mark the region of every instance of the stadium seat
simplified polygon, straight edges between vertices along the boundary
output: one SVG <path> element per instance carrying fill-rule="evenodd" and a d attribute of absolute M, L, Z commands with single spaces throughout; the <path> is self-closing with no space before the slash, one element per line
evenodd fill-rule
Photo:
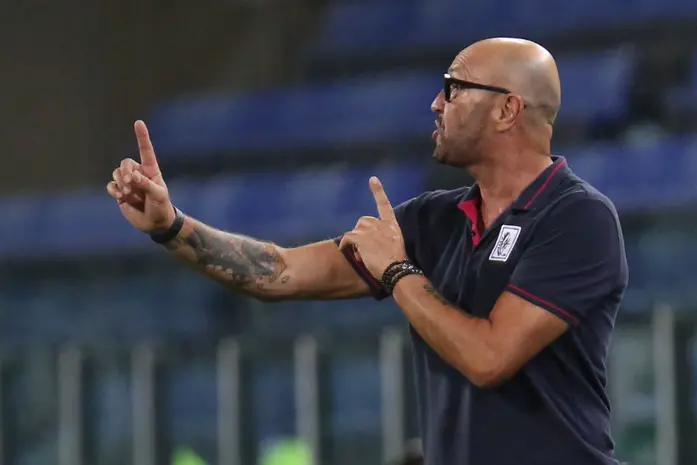
<path fill-rule="evenodd" d="M 615 202 L 618 208 L 624 212 L 682 206 L 694 201 L 695 193 L 694 185 L 690 182 L 697 169 L 697 162 L 694 155 L 697 148 L 697 139 L 689 138 L 668 138 L 647 146 L 634 146 L 621 144 L 599 143 L 585 148 L 571 149 L 565 153 L 573 170 L 580 176 L 588 180 Z M 665 153 L 671 153 L 671 163 L 665 163 Z"/>
<path fill-rule="evenodd" d="M 690 59 L 690 63 L 688 73 L 688 78 L 685 83 L 674 88 L 665 89 L 662 94 L 664 102 L 664 107 L 669 111 L 673 113 L 678 113 L 693 112 L 697 107 L 697 53 L 693 53 Z"/>
<path fill-rule="evenodd" d="M 597 119 L 611 119 L 623 116 L 627 107 L 629 90 L 632 77 L 634 58 L 631 49 L 617 49 L 598 53 L 567 57 L 558 60 L 559 73 L 562 84 L 562 105 L 559 115 L 559 124 L 566 120 L 581 121 L 591 121 Z"/>
<path fill-rule="evenodd" d="M 248 95 L 224 95 L 214 99 L 209 97 L 178 99 L 153 110 L 148 120 L 154 143 L 161 159 L 215 156 L 222 152 L 233 153 L 237 156 L 251 155 L 258 158 L 259 152 L 314 148 L 325 148 L 329 158 L 336 144 L 390 141 L 403 137 L 428 140 L 434 117 L 429 106 L 442 86 L 442 73 L 388 73 L 379 76 L 367 76 L 336 83 L 314 84 L 284 90 L 262 91 Z"/>
<path fill-rule="evenodd" d="M 334 83 L 318 83 L 282 90 L 259 91 L 250 95 L 221 95 L 216 99 L 207 96 L 182 99 L 168 103 L 154 110 L 149 119 L 151 132 L 160 157 L 165 160 L 219 157 L 221 153 L 258 157 L 283 150 L 325 149 L 329 158 L 336 144 L 353 145 L 363 143 L 419 140 L 428 141 L 434 118 L 429 105 L 442 87 L 442 70 L 392 73 L 360 77 Z M 625 112 L 633 62 L 632 50 L 621 49 L 559 59 L 559 65 L 563 86 L 563 103 L 559 121 L 592 121 L 599 118 L 618 118 Z"/>
<path fill-rule="evenodd" d="M 497 0 L 465 3 L 457 0 L 404 1 L 397 4 L 393 0 L 369 2 L 340 0 L 331 2 L 327 8 L 319 34 L 309 45 L 307 53 L 310 59 L 316 61 L 334 61 L 349 57 L 371 57 L 397 53 L 407 55 L 412 51 L 448 46 L 463 46 L 482 38 L 496 36 L 550 38 L 562 33 L 637 24 L 637 23 L 688 16 L 697 17 L 697 6 L 692 2 L 673 0 L 662 2 L 647 0 L 621 0 L 615 1 L 591 0 L 581 3 L 560 3 L 553 0 L 534 0 L 523 2 L 512 0 Z"/>
<path fill-rule="evenodd" d="M 426 176 L 424 165 L 430 161 L 425 158 L 423 163 L 380 164 L 354 167 L 342 166 L 307 172 L 286 173 L 274 172 L 258 174 L 253 177 L 224 175 L 201 182 L 175 181 L 169 185 L 174 201 L 188 213 L 217 227 L 284 243 L 337 235 L 352 227 L 358 216 L 375 213 L 375 206 L 368 185 L 370 175 L 380 176 L 393 202 L 400 203 L 420 193 Z M 0 228 L 0 257 L 41 258 L 62 256 L 99 251 L 103 253 L 154 250 L 158 248 L 124 220 L 114 202 L 100 190 L 79 192 L 55 196 L 20 196 L 0 200 L 0 210 L 10 227 Z"/>
<path fill-rule="evenodd" d="M 323 27 L 318 38 L 310 46 L 310 54 L 321 57 L 337 53 L 341 55 L 356 54 L 367 55 L 376 45 L 382 54 L 410 45 L 403 42 L 410 38 L 410 31 L 414 31 L 418 27 L 417 2 L 405 2 L 398 6 L 389 2 L 359 3 L 338 2 L 330 4 L 322 21 Z"/>
<path fill-rule="evenodd" d="M 334 236 L 352 227 L 358 216 L 375 213 L 375 206 L 367 184 L 370 175 L 378 175 L 383 181 L 393 203 L 397 204 L 422 192 L 429 160 L 425 155 L 423 162 L 330 168 L 309 173 L 266 173 L 251 178 L 222 176 L 199 183 L 188 181 L 171 183 L 170 189 L 177 204 L 187 206 L 185 211 L 215 226 L 286 243 Z M 0 200 L 0 210 L 12 228 L 0 228 L 0 256 L 30 258 L 63 256 L 77 252 L 100 251 L 157 250 L 154 246 L 126 223 L 112 201 L 101 192 L 85 192 L 47 198 L 40 196 L 7 198 Z M 642 208 L 685 205 L 697 198 L 693 180 L 697 175 L 697 138 L 671 138 L 640 146 L 601 143 L 565 151 L 573 169 L 613 199 L 621 210 L 630 211 Z M 665 153 L 671 153 L 671 163 L 665 163 Z"/>

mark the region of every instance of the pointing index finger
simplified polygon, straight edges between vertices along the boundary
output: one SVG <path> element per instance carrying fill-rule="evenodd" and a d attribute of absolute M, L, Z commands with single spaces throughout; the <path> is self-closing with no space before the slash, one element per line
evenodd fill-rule
<path fill-rule="evenodd" d="M 150 139 L 148 130 L 144 122 L 140 120 L 135 122 L 134 129 L 136 134 L 141 161 L 142 166 L 158 167 L 158 165 L 153 146 Z"/>
<path fill-rule="evenodd" d="M 381 183 L 376 176 L 371 177 L 369 182 L 372 193 L 376 202 L 378 212 L 380 219 L 385 220 L 396 221 L 396 217 L 392 206 L 387 196 Z"/>

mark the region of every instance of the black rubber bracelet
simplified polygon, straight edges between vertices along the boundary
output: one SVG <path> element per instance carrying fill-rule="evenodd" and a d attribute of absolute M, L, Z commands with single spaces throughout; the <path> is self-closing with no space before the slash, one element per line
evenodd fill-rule
<path fill-rule="evenodd" d="M 170 227 L 165 231 L 161 233 L 151 234 L 150 236 L 153 241 L 159 244 L 163 244 L 175 238 L 179 233 L 183 227 L 185 218 L 184 214 L 175 207 L 174 206 L 175 216 L 174 221 Z"/>
<path fill-rule="evenodd" d="M 381 278 L 381 282 L 382 286 L 389 296 L 391 295 L 398 281 L 404 277 L 410 275 L 423 275 L 424 273 L 412 263 L 408 259 L 400 262 L 395 262 L 389 265 Z"/>
<path fill-rule="evenodd" d="M 411 263 L 409 260 L 405 260 L 401 261 L 397 261 L 393 262 L 388 265 L 380 279 L 381 284 L 382 284 L 384 288 L 401 269 L 403 265 Z"/>
<path fill-rule="evenodd" d="M 387 286 L 385 290 L 391 295 L 392 294 L 397 283 L 403 278 L 410 275 L 417 275 L 422 276 L 425 274 L 421 270 L 412 265 L 403 268 L 400 272 L 395 275 Z"/>

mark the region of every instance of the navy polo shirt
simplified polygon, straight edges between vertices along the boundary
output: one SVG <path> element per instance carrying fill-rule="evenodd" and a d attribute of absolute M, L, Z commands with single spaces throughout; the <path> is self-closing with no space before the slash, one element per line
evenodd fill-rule
<path fill-rule="evenodd" d="M 466 313 L 486 319 L 500 294 L 507 290 L 566 321 L 571 328 L 526 364 L 514 377 L 494 389 L 480 389 L 433 351 L 411 327 L 422 438 L 427 465 L 615 465 L 614 445 L 610 432 L 610 406 L 606 390 L 606 359 L 617 311 L 629 278 L 620 223 L 612 202 L 572 173 L 563 157 L 553 157 L 553 162 L 485 232 L 480 229 L 478 210 L 480 199 L 478 187 L 427 192 L 394 208 L 405 240 L 407 254 L 443 296 Z M 347 258 L 379 298 L 385 297 L 379 285 L 347 249 Z"/>

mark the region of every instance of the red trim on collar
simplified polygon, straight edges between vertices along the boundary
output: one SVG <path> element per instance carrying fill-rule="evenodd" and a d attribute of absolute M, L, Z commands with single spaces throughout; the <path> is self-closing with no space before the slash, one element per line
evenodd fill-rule
<path fill-rule="evenodd" d="M 477 197 L 472 199 L 463 201 L 458 204 L 458 208 L 463 211 L 470 221 L 472 229 L 472 234 L 473 246 L 477 246 L 481 239 L 484 231 L 481 226 L 482 226 L 479 220 L 479 210 L 481 203 L 481 198 Z"/>
<path fill-rule="evenodd" d="M 465 213 L 470 222 L 472 229 L 472 236 L 474 247 L 479 243 L 484 233 L 483 225 L 480 220 L 479 211 L 481 207 L 481 197 L 477 196 L 460 202 L 457 207 Z M 544 181 L 527 202 L 522 209 L 527 210 L 531 207 L 535 200 L 543 193 L 559 170 L 567 164 L 566 158 L 558 162 L 549 173 Z M 529 186 L 513 203 L 512 208 L 521 208 L 516 206 L 523 202 L 527 192 L 533 187 Z M 539 177 L 534 183 L 539 182 Z"/>
<path fill-rule="evenodd" d="M 559 163 L 550 173 L 547 178 L 544 182 L 527 203 L 524 207 L 525 210 L 529 209 L 535 200 L 545 189 L 551 180 L 555 175 L 562 167 L 566 165 L 566 161 L 565 159 Z"/>

